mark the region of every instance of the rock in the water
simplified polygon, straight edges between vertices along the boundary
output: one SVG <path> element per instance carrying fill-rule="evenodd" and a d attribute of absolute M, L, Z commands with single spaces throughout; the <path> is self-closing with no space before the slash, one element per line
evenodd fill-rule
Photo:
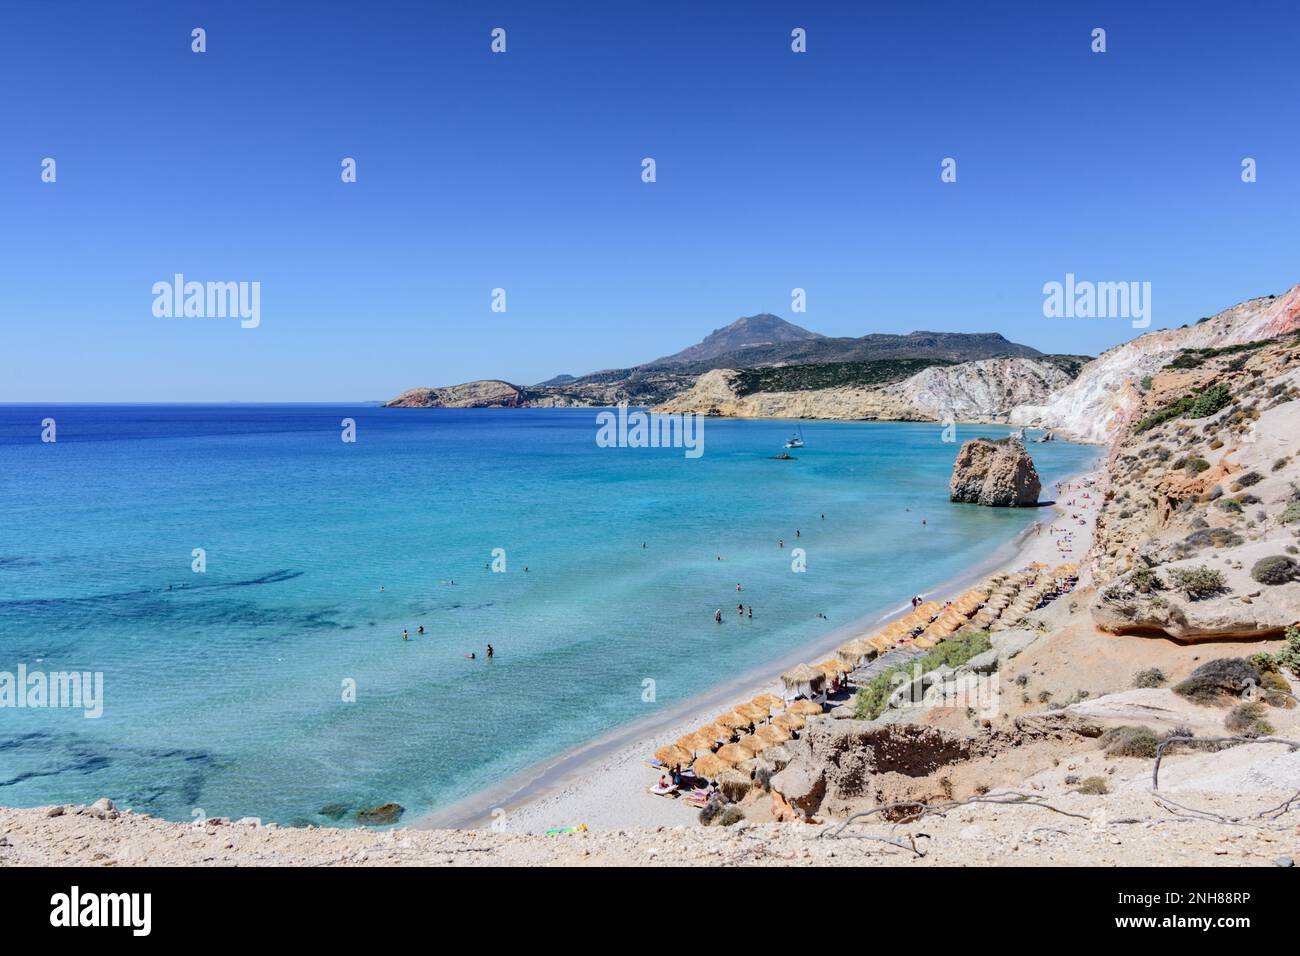
<path fill-rule="evenodd" d="M 1034 464 L 1021 442 L 1013 438 L 996 441 L 980 438 L 963 443 L 955 460 L 950 485 L 951 501 L 974 503 L 987 506 L 1010 507 L 1035 505 L 1042 486 Z"/>
<path fill-rule="evenodd" d="M 396 803 L 388 803 L 367 808 L 358 811 L 357 818 L 360 823 L 371 825 L 381 825 L 394 823 L 398 821 L 404 812 L 404 808 Z"/>
<path fill-rule="evenodd" d="M 331 803 L 319 808 L 318 813 L 330 820 L 336 821 L 342 819 L 350 809 L 347 805 L 338 803 Z"/>

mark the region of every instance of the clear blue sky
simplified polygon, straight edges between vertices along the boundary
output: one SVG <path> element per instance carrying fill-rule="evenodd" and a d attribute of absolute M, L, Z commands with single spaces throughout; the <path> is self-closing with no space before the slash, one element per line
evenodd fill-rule
<path fill-rule="evenodd" d="M 9 0 L 0 12 L 0 401 L 319 401 L 384 399 L 406 388 L 497 376 L 521 383 L 635 363 L 680 349 L 739 316 L 768 310 L 824 334 L 989 329 L 1047 351 L 1094 353 L 1137 334 L 1121 319 L 1043 319 L 1042 284 L 1065 277 L 1152 282 L 1154 327 L 1183 324 L 1257 294 L 1278 293 L 1300 281 L 1299 12 L 1289 3 L 674 3 L 318 3 L 54 2 Z M 191 279 L 261 281 L 262 326 L 244 331 L 232 320 L 154 318 L 150 286 L 178 271 Z M 340 159 L 357 158 L 359 182 L 340 183 Z M 790 288 L 807 289 L 808 312 L 791 315 Z M 958 183 L 939 182 L 940 160 L 958 159 Z M 807 28 L 809 53 L 790 52 L 790 30 Z M 491 55 L 489 31 L 507 29 L 508 53 Z M 192 27 L 207 28 L 208 53 L 190 53 Z M 1090 30 L 1107 29 L 1108 53 L 1090 53 Z M 508 313 L 490 312 L 490 290 L 507 289 Z M 1241 183 L 1240 161 L 1258 160 L 1259 182 Z M 57 159 L 58 183 L 40 182 L 40 161 Z M 641 183 L 640 161 L 656 158 L 658 183 Z"/>

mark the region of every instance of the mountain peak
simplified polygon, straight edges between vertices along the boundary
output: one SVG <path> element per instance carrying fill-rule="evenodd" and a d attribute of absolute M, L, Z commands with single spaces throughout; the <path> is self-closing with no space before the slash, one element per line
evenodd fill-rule
<path fill-rule="evenodd" d="M 672 355 L 661 358 L 650 364 L 656 365 L 671 364 L 685 364 L 703 361 L 744 348 L 818 339 L 824 337 L 769 313 L 762 313 L 752 316 L 740 317 L 728 325 L 713 331 L 699 343 Z"/>

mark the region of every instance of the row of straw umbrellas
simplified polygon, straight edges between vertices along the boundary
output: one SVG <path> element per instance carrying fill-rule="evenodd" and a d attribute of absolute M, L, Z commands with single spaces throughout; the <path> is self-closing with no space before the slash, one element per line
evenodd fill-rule
<path fill-rule="evenodd" d="M 713 779 L 726 769 L 742 766 L 766 750 L 790 739 L 805 726 L 807 716 L 823 712 L 821 705 L 805 699 L 788 703 L 774 694 L 762 694 L 719 716 L 711 723 L 679 738 L 675 743 L 660 748 L 654 752 L 655 759 L 666 765 L 693 769 L 698 778 Z M 773 716 L 775 709 L 781 712 Z"/>
<path fill-rule="evenodd" d="M 781 681 L 789 692 L 802 697 L 790 703 L 773 694 L 762 694 L 724 714 L 707 725 L 654 752 L 655 759 L 666 765 L 693 769 L 698 777 L 713 779 L 726 769 L 741 767 L 767 749 L 787 741 L 805 726 L 806 717 L 823 713 L 823 705 L 811 699 L 831 683 L 904 640 L 926 650 L 967 627 L 981 628 L 1017 622 L 1051 592 L 1069 590 L 1078 575 L 1078 565 L 1071 562 L 1055 567 L 1036 563 L 1017 573 L 998 572 L 945 605 L 930 599 L 868 638 L 856 638 L 839 647 L 834 658 L 815 664 L 802 663 L 781 674 Z"/>
<path fill-rule="evenodd" d="M 925 601 L 908 613 L 886 625 L 875 635 L 852 640 L 836 649 L 837 661 L 815 665 L 802 665 L 782 676 L 788 686 L 817 690 L 816 677 L 821 671 L 822 682 L 833 678 L 828 665 L 838 663 L 841 674 L 850 672 L 875 657 L 891 650 L 904 640 L 918 648 L 928 649 L 968 627 L 985 628 L 1002 621 L 1006 627 L 1017 623 L 1051 593 L 1068 590 L 1078 578 L 1078 563 L 1068 562 L 1055 568 L 1036 562 L 1019 573 L 997 573 L 945 605 L 933 600 Z"/>

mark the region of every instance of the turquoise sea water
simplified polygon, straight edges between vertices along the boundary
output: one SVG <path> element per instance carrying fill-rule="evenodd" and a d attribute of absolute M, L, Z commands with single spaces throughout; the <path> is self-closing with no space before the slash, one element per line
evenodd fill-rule
<path fill-rule="evenodd" d="M 114 798 L 120 805 L 174 819 L 205 814 L 324 824 L 319 808 L 399 802 L 412 816 L 464 797 L 545 758 L 784 655 L 834 626 L 904 603 L 910 595 L 966 569 L 1038 517 L 1034 512 L 949 504 L 945 489 L 956 449 L 930 424 L 805 423 L 796 462 L 770 461 L 793 428 L 787 422 L 708 420 L 703 457 L 688 460 L 680 449 L 597 448 L 593 410 L 392 410 L 359 406 L 0 406 L 0 671 L 103 671 L 105 713 L 96 721 L 71 710 L 0 709 L 0 806 Z M 1057 443 L 1030 446 L 1046 487 L 1096 460 L 1096 448 Z M 1007 433 L 1005 427 L 960 427 L 957 439 Z M 344 416 L 358 422 L 354 445 L 339 439 Z M 46 416 L 57 420 L 57 443 L 39 441 Z M 793 547 L 806 549 L 807 572 L 791 572 Z M 506 573 L 487 570 L 495 548 L 505 549 Z M 195 548 L 206 550 L 206 574 L 190 570 Z M 740 600 L 754 607 L 754 620 L 736 618 Z M 645 680 L 654 680 L 655 703 L 643 701 Z"/>

